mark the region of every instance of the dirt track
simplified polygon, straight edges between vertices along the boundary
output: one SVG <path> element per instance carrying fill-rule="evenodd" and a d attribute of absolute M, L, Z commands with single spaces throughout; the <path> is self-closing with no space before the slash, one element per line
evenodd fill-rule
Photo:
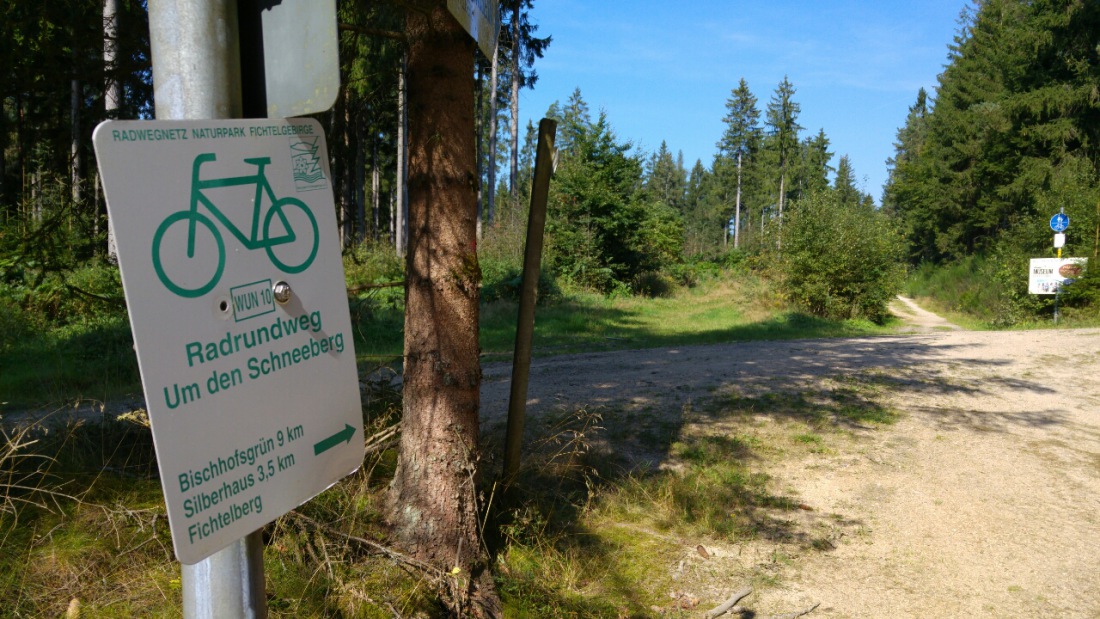
<path fill-rule="evenodd" d="M 747 576 L 767 572 L 776 578 L 747 600 L 747 606 L 764 615 L 806 608 L 820 601 L 814 617 L 1100 617 L 1100 329 L 1005 332 L 966 332 L 914 306 L 899 303 L 894 310 L 910 323 L 909 334 L 870 338 L 749 343 L 555 357 L 533 363 L 528 414 L 606 404 L 608 411 L 646 409 L 679 416 L 685 405 L 731 389 L 741 394 L 815 392 L 846 381 L 859 381 L 882 405 L 902 413 L 899 422 L 888 426 L 856 426 L 819 453 L 767 463 L 776 488 L 813 509 L 788 515 L 799 528 L 830 531 L 836 547 L 828 551 L 798 549 L 771 541 L 709 546 L 711 558 L 705 561 L 694 555 L 694 541 L 668 563 L 672 570 L 686 560 L 703 607 L 744 584 Z M 482 405 L 487 424 L 499 423 L 507 405 L 508 365 L 486 366 Z"/>

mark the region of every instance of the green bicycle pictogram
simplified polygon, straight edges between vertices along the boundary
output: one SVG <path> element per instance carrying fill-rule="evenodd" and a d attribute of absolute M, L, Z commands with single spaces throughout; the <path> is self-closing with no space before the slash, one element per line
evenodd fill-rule
<path fill-rule="evenodd" d="M 197 156 L 193 163 L 190 202 L 189 209 L 172 213 L 159 225 L 153 237 L 152 250 L 153 265 L 160 280 L 170 291 L 181 297 L 194 298 L 208 293 L 218 284 L 225 266 L 226 250 L 222 236 L 212 219 L 198 210 L 201 203 L 247 250 L 264 249 L 273 264 L 285 273 L 299 273 L 308 268 L 316 256 L 319 243 L 318 225 L 314 216 L 305 203 L 294 197 L 276 198 L 263 168 L 272 162 L 270 157 L 247 158 L 242 161 L 257 167 L 256 174 L 203 180 L 199 177 L 202 164 L 216 161 L 215 153 L 204 153 Z M 196 279 L 205 283 L 194 287 L 174 281 L 166 272 L 162 255 L 162 243 L 170 228 L 178 223 L 185 223 L 187 227 L 187 249 L 185 262 L 196 258 L 196 235 L 203 230 L 210 232 L 217 247 L 217 266 L 208 279 L 200 274 Z M 247 236 L 204 194 L 204 190 L 255 184 L 251 229 Z M 294 214 L 292 207 L 299 209 L 308 221 L 310 230 L 301 236 L 292 226 L 291 217 L 301 225 L 301 218 Z M 190 272 L 208 267 L 212 260 L 202 259 L 184 268 Z M 265 194 L 271 206 L 263 220 L 262 235 L 260 227 L 261 204 Z M 275 249 L 285 246 L 296 248 L 285 260 L 280 258 Z M 302 253 L 308 254 L 304 260 L 299 259 Z M 272 224 L 277 221 L 277 227 L 272 231 Z"/>

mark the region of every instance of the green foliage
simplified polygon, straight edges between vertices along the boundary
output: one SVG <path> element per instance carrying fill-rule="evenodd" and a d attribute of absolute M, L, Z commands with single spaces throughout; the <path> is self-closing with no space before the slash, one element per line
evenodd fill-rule
<path fill-rule="evenodd" d="M 1055 297 L 1028 294 L 1028 274 L 1029 254 L 1002 243 L 988 254 L 976 254 L 954 262 L 939 265 L 924 263 L 913 271 L 906 285 L 909 296 L 931 298 L 943 311 L 957 313 L 977 321 L 978 325 L 997 328 L 1051 324 Z M 1098 318 L 1097 309 L 1100 304 L 1100 282 L 1095 269 L 1087 270 L 1075 283 L 1064 288 L 1060 300 L 1063 317 L 1081 324 L 1092 324 Z"/>
<path fill-rule="evenodd" d="M 0 258 L 0 401 L 12 406 L 32 406 L 69 398 L 90 397 L 100 399 L 138 390 L 138 372 L 118 268 L 112 265 L 91 261 L 66 271 L 53 261 L 44 265 L 34 257 L 16 253 Z"/>
<path fill-rule="evenodd" d="M 800 201 L 785 220 L 785 234 L 781 261 L 783 289 L 794 303 L 815 315 L 836 319 L 864 317 L 878 323 L 884 322 L 889 315 L 887 305 L 899 289 L 904 273 L 901 240 L 892 223 L 883 215 L 869 208 L 843 204 L 836 193 L 828 192 L 813 195 Z"/>
<path fill-rule="evenodd" d="M 560 112 L 564 143 L 562 157 L 550 194 L 547 227 L 548 237 L 546 263 L 550 270 L 572 284 L 608 293 L 625 292 L 637 274 L 658 269 L 679 259 L 683 241 L 682 223 L 678 212 L 666 203 L 649 199 L 643 188 L 643 167 L 640 157 L 630 154 L 632 145 L 618 141 L 603 113 L 594 124 L 588 118 L 586 105 L 577 90 L 565 112 Z"/>
<path fill-rule="evenodd" d="M 952 263 L 941 265 L 923 263 L 913 270 L 906 284 L 906 291 L 909 296 L 935 299 L 939 306 L 950 312 L 966 313 L 991 324 L 1012 324 L 1012 309 L 1003 287 L 1002 280 L 993 275 L 997 269 L 995 262 L 981 255 L 973 255 Z"/>
<path fill-rule="evenodd" d="M 392 245 L 384 242 L 365 241 L 344 252 L 344 263 L 345 277 L 349 287 L 373 284 L 379 284 L 402 281 L 404 277 L 404 259 L 396 254 Z"/>
<path fill-rule="evenodd" d="M 886 194 L 887 209 L 899 217 L 909 239 L 911 261 L 953 262 L 973 253 L 1029 254 L 1034 257 L 1049 254 L 1050 232 L 1044 222 L 1062 207 L 1088 232 L 1077 240 L 1091 239 L 1086 248 L 1095 253 L 1096 208 L 1100 149 L 1100 103 L 1095 86 L 1100 75 L 1100 54 L 1094 35 L 1100 24 L 1100 5 L 1094 2 L 1026 2 L 1022 0 L 992 0 L 978 4 L 965 16 L 936 93 L 934 109 L 929 110 L 929 97 L 922 89 L 899 135 Z"/>
<path fill-rule="evenodd" d="M 1074 283 L 1064 288 L 1062 297 L 1067 307 L 1076 307 L 1087 308 L 1087 314 L 1094 318 L 1100 317 L 1100 267 L 1091 264 Z M 1096 259 L 1090 259 L 1091 263 Z"/>
<path fill-rule="evenodd" d="M 499 220 L 493 227 L 487 229 L 478 250 L 478 258 L 482 273 L 481 303 L 489 303 L 500 300 L 518 303 L 522 290 L 523 265 L 526 239 L 526 221 L 518 218 Z M 541 269 L 537 294 L 537 303 L 542 304 L 558 300 L 563 296 L 554 273 L 544 265 Z"/>

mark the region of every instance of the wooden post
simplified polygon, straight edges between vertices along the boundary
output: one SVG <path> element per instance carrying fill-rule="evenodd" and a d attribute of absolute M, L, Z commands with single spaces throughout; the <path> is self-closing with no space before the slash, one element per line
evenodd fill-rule
<path fill-rule="evenodd" d="M 540 121 L 535 171 L 527 233 L 522 286 L 518 317 L 506 435 L 503 476 L 506 484 L 510 482 L 519 469 L 532 348 L 535 306 L 540 272 L 549 185 L 553 170 L 553 156 L 557 122 L 545 118 Z"/>

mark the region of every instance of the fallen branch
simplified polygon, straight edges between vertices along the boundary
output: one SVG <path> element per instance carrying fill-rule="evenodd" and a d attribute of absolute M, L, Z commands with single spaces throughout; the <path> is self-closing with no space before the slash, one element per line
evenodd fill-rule
<path fill-rule="evenodd" d="M 384 451 L 396 443 L 396 436 L 400 428 L 400 424 L 398 423 L 383 430 L 365 439 L 365 455 L 368 455 L 379 452 Z"/>
<path fill-rule="evenodd" d="M 369 290 L 405 286 L 405 281 L 398 281 L 396 282 L 392 282 L 376 284 L 363 284 L 347 287 L 347 292 L 349 296 Z"/>
<path fill-rule="evenodd" d="M 69 290 L 80 295 L 93 299 L 109 303 L 116 307 L 125 308 L 125 299 L 114 297 L 109 297 L 87 291 L 73 285 L 65 283 L 65 287 Z"/>
<path fill-rule="evenodd" d="M 786 614 L 774 616 L 770 619 L 796 619 L 812 612 L 819 606 L 820 606 L 820 602 L 811 607 L 804 610 Z"/>
<path fill-rule="evenodd" d="M 412 568 L 438 578 L 443 578 L 445 573 L 434 566 L 399 552 L 388 547 L 368 539 L 356 536 L 337 530 L 330 526 L 317 521 L 296 511 L 291 511 L 287 515 L 295 518 L 312 527 L 370 549 L 381 555 L 385 556 L 406 567 Z"/>
<path fill-rule="evenodd" d="M 753 591 L 752 587 L 747 587 L 736 592 L 727 600 L 720 605 L 710 610 L 706 614 L 706 619 L 713 619 L 726 613 L 731 609 L 742 599 L 750 595 Z"/>

